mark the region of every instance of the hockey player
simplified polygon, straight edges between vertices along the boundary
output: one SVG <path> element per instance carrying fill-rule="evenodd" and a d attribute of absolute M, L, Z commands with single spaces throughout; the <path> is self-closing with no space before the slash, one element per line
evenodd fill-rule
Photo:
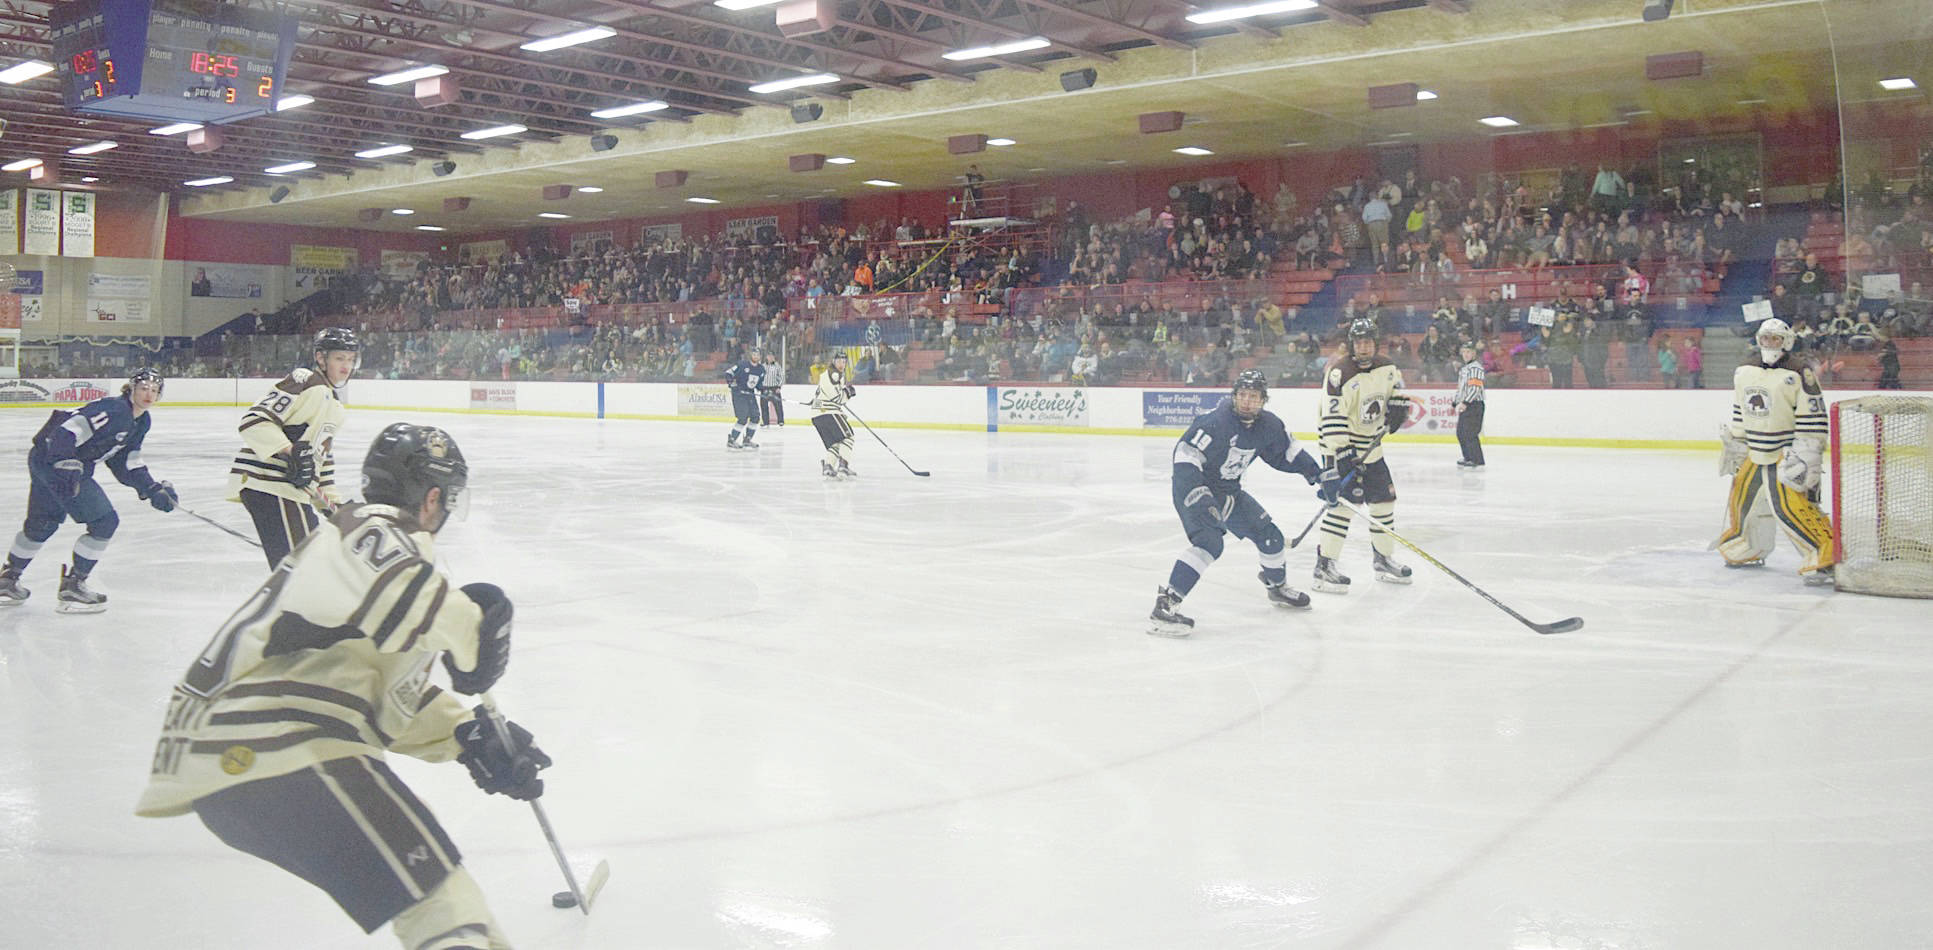
<path fill-rule="evenodd" d="M 331 511 L 343 501 L 334 477 L 333 440 L 345 418 L 342 393 L 358 362 L 358 343 L 353 329 L 338 327 L 321 330 L 314 339 L 312 367 L 296 368 L 244 414 L 239 429 L 244 445 L 232 461 L 227 500 L 240 502 L 252 517 L 270 567 L 274 567 L 318 525 L 318 507 Z"/>
<path fill-rule="evenodd" d="M 116 478 L 159 511 L 171 512 L 179 499 L 170 483 L 153 479 L 140 455 L 153 418 L 147 413 L 160 400 L 165 383 L 158 371 L 143 368 L 134 372 L 118 396 L 103 397 L 75 410 L 55 410 L 34 437 L 28 457 L 30 487 L 26 517 L 0 572 L 0 606 L 19 606 L 31 593 L 19 583 L 25 569 L 68 517 L 87 527 L 74 544 L 71 565 L 64 566 L 55 609 L 65 613 L 97 613 L 106 610 L 107 595 L 91 590 L 85 583 L 118 528 L 119 516 L 101 488 L 92 478 L 96 463 L 104 463 Z"/>
<path fill-rule="evenodd" d="M 728 448 L 757 448 L 754 438 L 759 425 L 758 391 L 764 386 L 766 370 L 759 352 L 755 348 L 726 371 L 736 422 L 728 438 Z M 740 442 L 741 431 L 744 438 Z"/>
<path fill-rule="evenodd" d="M 769 352 L 763 357 L 767 371 L 760 392 L 761 407 L 764 413 L 763 424 L 769 426 L 783 426 L 785 422 L 782 389 L 784 381 L 784 369 L 778 362 L 774 354 Z"/>
<path fill-rule="evenodd" d="M 854 446 L 853 430 L 846 417 L 845 403 L 856 395 L 856 389 L 848 381 L 846 352 L 834 351 L 825 370 L 820 376 L 810 406 L 814 412 L 813 423 L 826 449 L 826 455 L 822 462 L 822 473 L 826 478 L 857 477 L 849 465 Z"/>
<path fill-rule="evenodd" d="M 1370 530 L 1375 576 L 1380 581 L 1402 584 L 1411 583 L 1411 569 L 1392 560 L 1394 542 L 1382 529 L 1393 526 L 1396 495 L 1382 449 L 1382 436 L 1399 430 L 1409 414 L 1409 405 L 1400 371 L 1390 360 L 1378 355 L 1375 322 L 1360 318 L 1349 326 L 1346 345 L 1348 358 L 1333 365 L 1326 375 L 1320 410 L 1320 441 L 1338 478 L 1331 484 L 1349 501 L 1365 505 L 1372 519 Z M 1353 519 L 1352 507 L 1333 503 L 1323 515 L 1312 587 L 1320 592 L 1348 593 L 1350 581 L 1335 565 Z"/>
<path fill-rule="evenodd" d="M 1802 555 L 1801 575 L 1811 584 L 1831 584 L 1835 553 L 1831 525 L 1810 497 L 1819 484 L 1828 429 L 1823 395 L 1815 375 L 1790 355 L 1794 334 L 1786 323 L 1776 318 L 1763 321 L 1755 335 L 1760 358 L 1735 370 L 1734 398 L 1730 422 L 1720 429 L 1724 448 L 1720 473 L 1733 476 L 1724 531 L 1714 544 L 1731 568 L 1760 567 L 1775 545 L 1775 521 Z"/>
<path fill-rule="evenodd" d="M 282 867 L 328 893 L 366 933 L 387 923 L 407 950 L 500 950 L 509 946 L 448 834 L 384 760 L 386 750 L 433 762 L 459 760 L 482 790 L 528 801 L 543 793 L 539 771 L 551 764 L 526 730 L 466 705 L 430 682 L 439 655 L 456 693 L 481 695 L 503 676 L 510 658 L 512 604 L 500 587 L 480 582 L 457 587 L 434 565 L 433 536 L 466 501 L 467 465 L 454 440 L 438 428 L 397 422 L 378 435 L 364 460 L 365 500 L 342 507 L 273 572 L 213 638 L 173 690 L 137 815 L 168 818 L 193 812 L 223 843 Z"/>
<path fill-rule="evenodd" d="M 1262 408 L 1267 400 L 1266 376 L 1254 369 L 1241 372 L 1228 398 L 1195 420 L 1173 450 L 1172 498 L 1189 543 L 1175 562 L 1167 584 L 1158 589 L 1150 635 L 1188 637 L 1194 622 L 1175 609 L 1223 550 L 1224 533 L 1252 541 L 1260 554 L 1260 577 L 1271 603 L 1284 608 L 1307 608 L 1310 598 L 1286 584 L 1284 535 L 1260 504 L 1239 486 L 1244 471 L 1258 458 L 1276 469 L 1302 475 L 1313 486 L 1325 476 L 1324 467 L 1298 445 L 1279 417 Z"/>

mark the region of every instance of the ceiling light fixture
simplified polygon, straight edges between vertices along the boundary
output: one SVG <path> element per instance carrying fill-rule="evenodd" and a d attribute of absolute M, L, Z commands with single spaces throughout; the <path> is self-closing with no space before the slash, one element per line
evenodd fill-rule
<path fill-rule="evenodd" d="M 264 173 L 272 175 L 279 175 L 312 169 L 316 167 L 316 163 L 311 161 L 297 161 L 289 163 L 265 168 Z"/>
<path fill-rule="evenodd" d="M 93 176 L 86 176 L 81 179 L 82 183 L 92 183 L 99 182 L 100 178 Z"/>
<path fill-rule="evenodd" d="M 749 91 L 755 94 L 765 94 L 779 92 L 796 88 L 840 82 L 840 77 L 829 72 L 816 74 L 790 77 L 751 85 Z"/>
<path fill-rule="evenodd" d="M 1516 126 L 1520 124 L 1518 121 L 1508 116 L 1497 115 L 1495 116 L 1490 116 L 1479 119 L 1480 123 L 1493 128 L 1506 128 Z"/>
<path fill-rule="evenodd" d="M 191 180 L 183 182 L 184 186 L 203 187 L 233 182 L 235 180 L 230 176 L 216 176 L 213 177 Z"/>
<path fill-rule="evenodd" d="M 855 163 L 857 159 L 841 156 L 830 157 L 825 160 L 827 164 L 846 165 Z"/>
<path fill-rule="evenodd" d="M 955 61 L 1004 56 L 1044 48 L 1051 45 L 1051 41 L 1041 35 L 1005 43 L 950 51 L 942 54 L 943 59 Z"/>
<path fill-rule="evenodd" d="M 118 143 L 110 140 L 103 140 L 69 149 L 67 154 L 78 155 L 91 155 L 118 147 Z"/>
<path fill-rule="evenodd" d="M 891 180 L 874 178 L 866 180 L 862 184 L 878 187 L 899 187 L 900 183 Z"/>
<path fill-rule="evenodd" d="M 576 189 L 579 193 L 590 194 L 602 193 L 605 189 L 596 186 L 582 186 Z"/>
<path fill-rule="evenodd" d="M 397 144 L 380 146 L 355 153 L 356 158 L 371 159 L 380 158 L 407 153 L 413 151 L 413 146 Z"/>
<path fill-rule="evenodd" d="M 297 94 L 283 97 L 277 100 L 275 106 L 275 112 L 287 111 L 315 103 L 314 97 L 302 94 Z"/>
<path fill-rule="evenodd" d="M 533 52 L 546 52 L 593 41 L 612 37 L 616 35 L 616 31 L 608 27 L 598 26 L 531 41 L 521 45 L 520 49 Z"/>
<path fill-rule="evenodd" d="M 55 68 L 52 64 L 42 61 L 29 59 L 21 62 L 0 71 L 0 83 L 17 84 L 52 72 Z"/>
<path fill-rule="evenodd" d="M 1416 94 L 1417 101 L 1429 101 L 1439 98 L 1438 94 L 1433 91 L 1419 89 Z"/>
<path fill-rule="evenodd" d="M 752 9 L 777 3 L 782 0 L 715 0 L 715 5 L 723 9 L 734 11 Z"/>
<path fill-rule="evenodd" d="M 528 131 L 527 127 L 519 124 L 509 124 L 466 132 L 460 134 L 460 138 L 468 140 L 479 140 L 518 134 Z"/>
<path fill-rule="evenodd" d="M 1210 149 L 1191 145 L 1176 148 L 1171 151 L 1176 153 L 1191 156 L 1205 156 L 1214 154 Z"/>
<path fill-rule="evenodd" d="M 603 109 L 594 111 L 589 114 L 593 117 L 603 119 L 618 118 L 631 115 L 656 111 L 668 108 L 668 103 L 658 100 L 652 100 Z"/>
<path fill-rule="evenodd" d="M 392 215 L 405 216 L 412 215 L 416 213 L 414 209 L 404 208 L 396 208 L 391 211 Z"/>
<path fill-rule="evenodd" d="M 149 130 L 149 134 L 164 136 L 168 136 L 195 130 L 202 128 L 202 124 L 190 122 L 183 122 L 167 125 Z"/>
<path fill-rule="evenodd" d="M 1890 91 L 1899 91 L 1917 88 L 1915 80 L 1905 77 L 1897 77 L 1879 80 L 1879 85 L 1884 89 Z"/>
<path fill-rule="evenodd" d="M 697 196 L 693 196 L 685 199 L 688 203 L 707 204 L 717 204 L 721 203 L 719 199 L 709 197 Z"/>
<path fill-rule="evenodd" d="M 1186 21 L 1198 24 L 1209 24 L 1286 12 L 1306 11 L 1317 7 L 1315 0 L 1265 0 L 1261 2 L 1199 11 L 1185 16 Z"/>
<path fill-rule="evenodd" d="M 426 225 L 418 225 L 414 228 L 419 231 L 434 232 L 442 232 L 448 230 L 442 226 Z"/>
<path fill-rule="evenodd" d="M 572 215 L 556 212 L 540 212 L 537 216 L 542 218 L 553 219 L 568 219 Z"/>
<path fill-rule="evenodd" d="M 985 145 L 996 147 L 1008 147 L 1017 144 L 1015 139 L 1001 137 L 1003 138 L 991 138 L 986 141 Z"/>
<path fill-rule="evenodd" d="M 42 160 L 38 158 L 29 158 L 14 161 L 0 166 L 0 171 L 11 172 L 23 171 L 42 165 Z"/>
<path fill-rule="evenodd" d="M 1309 143 L 1305 141 L 1293 141 L 1289 142 L 1283 143 L 1282 148 L 1294 148 L 1307 146 Z"/>
<path fill-rule="evenodd" d="M 390 86 L 413 82 L 422 79 L 447 74 L 449 71 L 447 67 L 431 64 L 406 69 L 369 78 L 368 83 L 381 86 Z"/>

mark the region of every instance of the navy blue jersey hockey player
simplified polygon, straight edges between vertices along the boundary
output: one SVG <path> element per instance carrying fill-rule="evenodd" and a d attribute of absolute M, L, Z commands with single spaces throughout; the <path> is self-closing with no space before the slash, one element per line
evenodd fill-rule
<path fill-rule="evenodd" d="M 150 368 L 135 372 L 118 396 L 104 397 L 75 410 L 55 410 L 34 437 L 28 456 L 31 483 L 26 517 L 0 572 L 0 606 L 18 606 L 30 593 L 18 583 L 27 566 L 67 518 L 86 525 L 86 532 L 75 541 L 71 566 L 64 566 L 55 609 L 70 613 L 95 613 L 105 610 L 106 597 L 84 584 L 118 527 L 119 517 L 100 486 L 92 478 L 97 463 L 103 464 L 122 482 L 161 512 L 174 510 L 178 497 L 169 482 L 154 480 L 141 458 L 141 449 L 152 420 L 147 411 L 159 400 L 164 385 L 161 375 Z"/>
<path fill-rule="evenodd" d="M 1174 563 L 1168 583 L 1160 588 L 1151 617 L 1156 623 L 1148 632 L 1162 636 L 1189 636 L 1194 621 L 1174 609 L 1223 550 L 1224 533 L 1252 541 L 1260 552 L 1261 578 L 1270 601 L 1280 607 L 1301 608 L 1309 606 L 1309 596 L 1286 585 L 1284 534 L 1257 501 L 1239 486 L 1242 475 L 1256 459 L 1278 470 L 1300 474 L 1313 486 L 1326 475 L 1320 463 L 1299 446 L 1279 417 L 1262 408 L 1267 400 L 1266 378 L 1259 370 L 1242 371 L 1229 396 L 1214 409 L 1196 419 L 1177 444 L 1173 455 L 1172 498 L 1190 544 Z"/>
<path fill-rule="evenodd" d="M 728 438 L 728 448 L 757 448 L 754 437 L 759 424 L 759 392 L 765 385 L 766 368 L 761 361 L 761 354 L 754 348 L 744 357 L 730 367 L 725 373 L 733 405 L 735 424 Z"/>

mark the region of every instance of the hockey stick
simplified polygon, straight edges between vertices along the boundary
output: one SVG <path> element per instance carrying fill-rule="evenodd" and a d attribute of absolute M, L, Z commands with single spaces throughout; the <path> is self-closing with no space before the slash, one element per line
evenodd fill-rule
<path fill-rule="evenodd" d="M 1290 550 L 1298 546 L 1314 528 L 1324 513 L 1341 503 L 1340 496 L 1366 463 L 1359 461 L 1346 476 L 1339 481 L 1337 487 L 1338 501 L 1326 501 L 1321 509 L 1313 516 L 1305 527 L 1288 545 Z M 1375 437 L 1369 449 L 1363 451 L 1359 457 L 1364 458 L 1380 444 L 1387 433 L 1386 429 Z"/>
<path fill-rule="evenodd" d="M 533 799 L 529 803 L 556 862 L 565 879 L 574 904 L 588 917 L 593 904 L 609 877 L 609 862 L 600 859 L 585 886 L 581 887 L 563 852 L 540 801 Z M 487 713 L 507 753 L 514 759 L 517 753 L 510 736 L 506 721 L 500 712 L 493 697 L 486 691 L 479 696 L 480 703 Z"/>
<path fill-rule="evenodd" d="M 215 528 L 242 540 L 258 548 L 262 548 L 261 542 L 237 531 L 185 506 L 177 503 L 177 508 L 187 514 Z"/>
<path fill-rule="evenodd" d="M 1433 556 L 1399 534 L 1392 528 L 1379 524 L 1366 509 L 1353 503 L 1346 503 L 1355 512 L 1369 521 L 1373 530 L 1381 531 L 1419 556 L 1447 574 L 1519 622 L 1540 634 L 1550 634 L 1570 632 L 1580 629 L 1583 625 L 1582 617 L 1572 617 L 1546 624 L 1533 622 L 1470 581 Z"/>
<path fill-rule="evenodd" d="M 930 472 L 915 469 L 897 454 L 873 428 L 848 407 L 844 410 L 862 425 L 888 452 L 914 475 L 920 477 L 930 477 Z"/>

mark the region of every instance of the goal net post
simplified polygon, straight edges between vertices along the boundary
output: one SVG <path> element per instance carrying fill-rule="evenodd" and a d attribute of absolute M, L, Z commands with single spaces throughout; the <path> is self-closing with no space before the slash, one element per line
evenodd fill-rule
<path fill-rule="evenodd" d="M 1835 583 L 1839 590 L 1889 596 L 1933 598 L 1933 396 L 1884 395 L 1855 398 L 1834 403 L 1831 410 L 1832 516 L 1837 560 Z"/>

